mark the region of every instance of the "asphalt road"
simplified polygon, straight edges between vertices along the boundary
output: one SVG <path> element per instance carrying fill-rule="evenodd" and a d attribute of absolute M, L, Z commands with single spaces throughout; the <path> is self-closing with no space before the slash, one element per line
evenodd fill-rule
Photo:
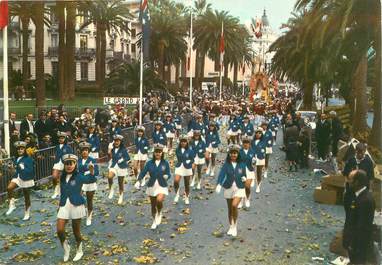
<path fill-rule="evenodd" d="M 173 192 L 166 198 L 164 210 L 164 222 L 154 231 L 149 229 L 151 225 L 150 208 L 144 190 L 133 191 L 133 181 L 129 178 L 126 185 L 125 205 L 121 206 L 117 205 L 117 196 L 112 202 L 107 199 L 106 179 L 99 180 L 99 189 L 96 194 L 93 225 L 86 228 L 84 219 L 82 230 L 84 240 L 84 258 L 78 264 L 135 264 L 139 262 L 155 262 L 159 264 L 297 264 L 324 264 L 336 257 L 329 250 L 329 244 L 334 235 L 343 226 L 344 212 L 342 207 L 316 204 L 313 200 L 313 188 L 319 185 L 320 177 L 313 175 L 312 169 L 288 173 L 283 151 L 278 150 L 283 137 L 280 133 L 271 159 L 269 177 L 263 182 L 261 194 L 253 193 L 251 209 L 247 210 L 240 210 L 238 225 L 238 237 L 233 239 L 225 234 L 228 228 L 226 204 L 223 194 L 214 194 L 216 178 L 205 178 L 206 188 L 199 192 L 193 191 L 191 195 L 191 204 L 188 209 L 182 201 L 177 205 L 172 205 Z M 33 192 L 32 203 L 32 219 L 23 223 L 23 198 L 17 201 L 18 207 L 10 217 L 5 216 L 7 205 L 3 204 L 0 208 L 0 264 L 16 264 L 23 261 L 27 264 L 62 264 L 63 251 L 55 234 L 56 215 L 58 202 L 50 199 L 51 191 L 44 187 Z M 72 246 L 71 259 L 75 254 L 74 247 L 75 241 L 69 224 L 67 228 L 68 237 Z M 312 257 L 323 257 L 325 261 L 312 261 Z M 218 158 L 220 162 L 225 158 L 226 154 L 222 152 Z"/>

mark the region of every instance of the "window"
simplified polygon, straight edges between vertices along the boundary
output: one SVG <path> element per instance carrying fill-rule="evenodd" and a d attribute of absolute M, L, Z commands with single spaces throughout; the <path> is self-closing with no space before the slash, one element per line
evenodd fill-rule
<path fill-rule="evenodd" d="M 136 53 L 136 44 L 131 44 L 131 53 Z"/>
<path fill-rule="evenodd" d="M 31 63 L 29 60 L 27 63 L 27 77 L 30 78 L 31 76 Z"/>
<path fill-rule="evenodd" d="M 121 42 L 121 51 L 123 55 L 124 53 L 124 46 L 122 40 Z"/>
<path fill-rule="evenodd" d="M 50 9 L 50 22 L 53 24 L 57 24 L 58 22 L 58 20 L 53 8 L 52 6 Z"/>
<path fill-rule="evenodd" d="M 52 75 L 53 77 L 57 77 L 58 75 L 58 62 L 54 61 L 55 62 L 51 62 L 52 66 Z"/>
<path fill-rule="evenodd" d="M 135 29 L 131 29 L 131 37 L 134 38 L 136 37 L 136 29 L 134 28 Z"/>
<path fill-rule="evenodd" d="M 58 38 L 58 34 L 51 34 L 51 47 L 58 47 L 58 40 L 59 42 Z"/>
<path fill-rule="evenodd" d="M 81 70 L 80 68 L 81 72 L 81 80 L 88 80 L 88 63 L 86 62 L 81 62 L 80 66 Z"/>
<path fill-rule="evenodd" d="M 88 36 L 86 35 L 80 35 L 80 49 L 82 50 L 86 50 L 88 46 Z"/>

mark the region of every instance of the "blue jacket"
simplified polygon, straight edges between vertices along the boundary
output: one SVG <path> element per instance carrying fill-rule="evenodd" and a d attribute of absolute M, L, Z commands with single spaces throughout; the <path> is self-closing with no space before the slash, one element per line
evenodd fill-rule
<path fill-rule="evenodd" d="M 165 133 L 172 132 L 170 133 L 174 133 L 175 131 L 175 126 L 174 122 L 169 122 L 165 121 L 163 126 Z"/>
<path fill-rule="evenodd" d="M 240 151 L 240 157 L 242 161 L 250 171 L 254 171 L 253 162 L 254 157 L 255 159 L 255 154 L 251 147 L 246 154 L 243 148 Z"/>
<path fill-rule="evenodd" d="M 167 139 L 166 135 L 163 130 L 159 131 L 159 134 L 158 132 L 157 134 L 158 131 L 154 130 L 152 134 L 153 143 L 155 144 L 160 143 L 158 144 L 166 145 L 167 141 Z"/>
<path fill-rule="evenodd" d="M 216 132 L 214 132 L 208 131 L 206 134 L 206 144 L 208 148 L 210 144 L 211 144 L 213 148 L 217 148 L 221 142 L 219 136 L 220 135 Z"/>
<path fill-rule="evenodd" d="M 15 178 L 20 177 L 20 179 L 24 181 L 33 180 L 35 175 L 34 172 L 34 163 L 33 159 L 29 156 L 28 155 L 24 155 L 19 159 L 15 158 L 14 163 L 16 166 L 16 171 L 14 176 L 12 177 Z"/>
<path fill-rule="evenodd" d="M 182 125 L 182 117 L 179 115 L 175 115 L 174 119 L 173 120 L 176 125 Z"/>
<path fill-rule="evenodd" d="M 265 143 L 266 147 L 272 147 L 273 143 L 273 138 L 272 131 L 269 129 L 267 129 L 264 134 L 263 136 L 263 140 Z"/>
<path fill-rule="evenodd" d="M 196 141 L 192 141 L 190 145 L 195 155 L 196 157 L 196 154 L 199 158 L 203 158 L 205 157 L 206 147 L 207 147 L 206 143 L 202 140 L 200 139 L 198 142 L 197 146 L 195 142 Z"/>
<path fill-rule="evenodd" d="M 270 123 L 277 125 L 275 126 L 278 127 L 280 123 L 280 120 L 278 116 L 276 115 L 275 115 L 271 117 Z"/>
<path fill-rule="evenodd" d="M 65 205 L 68 198 L 71 203 L 76 206 L 82 205 L 85 203 L 85 199 L 83 198 L 81 189 L 83 184 L 89 184 L 95 182 L 96 180 L 95 176 L 90 175 L 84 175 L 76 171 L 75 170 L 67 183 L 66 180 L 67 173 L 65 172 L 62 173 L 60 179 L 60 188 L 61 192 L 59 206 L 61 207 Z"/>
<path fill-rule="evenodd" d="M 63 144 L 62 148 L 60 148 L 60 144 L 58 144 L 55 149 L 55 158 L 54 163 L 58 163 L 61 159 L 63 155 L 68 154 L 73 154 L 73 150 L 69 145 L 65 144 Z"/>
<path fill-rule="evenodd" d="M 182 154 L 181 149 L 181 148 L 177 147 L 175 152 L 176 154 L 177 160 L 176 167 L 180 167 L 182 164 L 186 169 L 190 169 L 191 168 L 194 161 L 195 154 L 191 148 L 185 149 L 185 150 Z"/>
<path fill-rule="evenodd" d="M 199 123 L 195 121 L 193 121 L 192 123 L 191 121 L 190 127 L 189 125 L 188 131 L 195 130 L 200 130 L 202 135 L 204 135 L 205 131 L 205 127 L 203 122 L 201 123 Z"/>
<path fill-rule="evenodd" d="M 117 134 L 121 135 L 119 134 L 121 134 L 121 128 L 118 126 L 114 128 L 114 131 L 112 126 L 111 128 L 110 126 L 109 130 L 109 134 L 111 137 Z"/>
<path fill-rule="evenodd" d="M 228 189 L 232 187 L 233 182 L 235 182 L 237 187 L 241 189 L 245 187 L 242 178 L 246 176 L 246 165 L 243 163 L 237 163 L 236 167 L 234 170 L 232 163 L 228 162 L 225 162 L 220 171 L 219 174 L 217 183 L 224 187 L 226 189 Z"/>
<path fill-rule="evenodd" d="M 111 152 L 111 157 L 112 155 L 110 166 L 112 169 L 117 163 L 119 168 L 124 169 L 128 167 L 128 162 L 130 161 L 130 157 L 125 147 L 119 147 L 117 152 L 115 152 L 115 148 L 114 146 Z"/>
<path fill-rule="evenodd" d="M 96 134 L 92 134 L 91 137 L 88 137 L 87 142 L 91 144 L 92 146 L 90 151 L 93 152 L 99 152 L 100 148 L 100 139 L 98 135 Z"/>
<path fill-rule="evenodd" d="M 255 138 L 252 142 L 252 148 L 255 154 L 256 158 L 256 159 L 261 160 L 265 159 L 265 157 L 266 151 L 265 153 L 266 144 L 263 139 L 259 140 L 256 144 L 256 142 Z"/>
<path fill-rule="evenodd" d="M 149 179 L 148 184 L 147 182 L 148 187 L 153 187 L 155 183 L 156 179 L 161 187 L 166 187 L 168 186 L 167 181 L 171 177 L 169 163 L 165 160 L 161 160 L 158 166 L 156 166 L 155 161 L 154 159 L 147 161 L 143 169 L 140 173 L 137 180 L 141 181 L 146 174 L 149 173 L 150 178 Z M 163 177 L 165 175 L 169 176 L 167 180 Z"/>
<path fill-rule="evenodd" d="M 253 136 L 254 134 L 254 127 L 252 123 L 250 121 L 249 123 L 245 125 L 243 122 L 241 125 L 241 133 L 246 135 L 249 136 Z"/>
<path fill-rule="evenodd" d="M 231 130 L 233 132 L 237 132 L 240 128 L 240 126 L 237 119 L 235 118 L 234 120 L 230 120 L 229 123 L 228 131 L 229 130 Z"/>
<path fill-rule="evenodd" d="M 135 151 L 137 154 L 139 150 L 141 154 L 147 154 L 149 149 L 149 143 L 146 137 L 141 137 L 138 141 L 138 137 L 136 137 L 135 140 Z"/>
<path fill-rule="evenodd" d="M 88 157 L 83 165 L 83 159 L 81 158 L 79 159 L 78 164 L 78 169 L 79 173 L 83 174 L 84 175 L 91 175 L 88 166 L 89 168 L 90 161 L 94 166 L 94 175 L 91 176 L 97 177 L 99 174 L 99 168 L 96 159 L 89 157 Z M 96 182 L 95 178 L 94 181 L 91 183 Z"/>

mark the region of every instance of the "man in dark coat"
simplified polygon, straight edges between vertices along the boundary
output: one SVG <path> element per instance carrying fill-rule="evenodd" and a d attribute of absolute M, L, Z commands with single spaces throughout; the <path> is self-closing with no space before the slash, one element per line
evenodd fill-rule
<path fill-rule="evenodd" d="M 27 134 L 31 133 L 35 133 L 35 130 L 33 122 L 33 115 L 32 113 L 28 113 L 26 116 L 26 118 L 21 122 L 20 127 L 20 136 L 21 140 L 24 140 Z"/>
<path fill-rule="evenodd" d="M 339 120 L 335 111 L 331 111 L 330 114 L 331 120 L 331 124 L 332 144 L 332 151 L 333 157 L 336 157 L 337 156 L 338 148 L 338 142 L 341 138 L 343 135 L 343 129 L 342 122 Z"/>
<path fill-rule="evenodd" d="M 374 248 L 373 243 L 373 235 L 372 237 L 375 206 L 374 200 L 371 194 L 367 188 L 368 179 L 366 173 L 362 170 L 353 170 L 347 178 L 347 181 L 350 189 L 354 192 L 355 196 L 351 202 L 346 202 L 345 208 L 346 216 L 343 234 L 343 247 L 348 250 L 349 258 L 351 264 L 369 264 L 367 263 L 375 264 L 375 257 L 373 251 Z"/>
<path fill-rule="evenodd" d="M 317 123 L 315 132 L 316 136 L 318 155 L 318 159 L 322 160 L 322 161 L 327 159 L 328 154 L 329 146 L 331 142 L 330 138 L 331 132 L 331 125 L 329 121 L 328 122 L 327 117 L 325 113 L 322 113 L 320 119 Z"/>
<path fill-rule="evenodd" d="M 35 126 L 35 133 L 37 134 L 39 142 L 40 141 L 42 141 L 44 136 L 48 134 L 51 136 L 53 135 L 53 127 L 54 127 L 50 119 L 47 119 L 47 116 L 45 111 L 44 111 L 40 113 L 40 116 L 38 120 L 36 121 Z"/>

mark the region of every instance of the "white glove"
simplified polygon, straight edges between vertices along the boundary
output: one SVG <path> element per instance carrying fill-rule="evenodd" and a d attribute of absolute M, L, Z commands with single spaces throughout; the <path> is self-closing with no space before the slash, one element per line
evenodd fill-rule
<path fill-rule="evenodd" d="M 215 190 L 218 195 L 221 191 L 222 186 L 219 184 L 217 185 Z"/>
<path fill-rule="evenodd" d="M 254 157 L 253 156 L 252 161 L 253 164 L 256 163 L 256 158 Z"/>
<path fill-rule="evenodd" d="M 242 182 L 246 182 L 247 178 L 244 176 L 241 178 Z"/>
<path fill-rule="evenodd" d="M 19 166 L 21 170 L 25 170 L 23 169 L 25 168 L 23 163 L 20 163 Z"/>
<path fill-rule="evenodd" d="M 135 189 L 139 190 L 140 188 L 140 181 L 137 181 L 134 186 L 135 188 Z"/>
<path fill-rule="evenodd" d="M 169 176 L 167 175 L 163 175 L 163 177 L 167 182 L 167 180 Z"/>
<path fill-rule="evenodd" d="M 118 161 L 118 163 L 122 163 L 123 162 L 123 158 L 120 158 Z"/>
<path fill-rule="evenodd" d="M 94 146 L 92 149 L 93 153 L 96 149 Z"/>

